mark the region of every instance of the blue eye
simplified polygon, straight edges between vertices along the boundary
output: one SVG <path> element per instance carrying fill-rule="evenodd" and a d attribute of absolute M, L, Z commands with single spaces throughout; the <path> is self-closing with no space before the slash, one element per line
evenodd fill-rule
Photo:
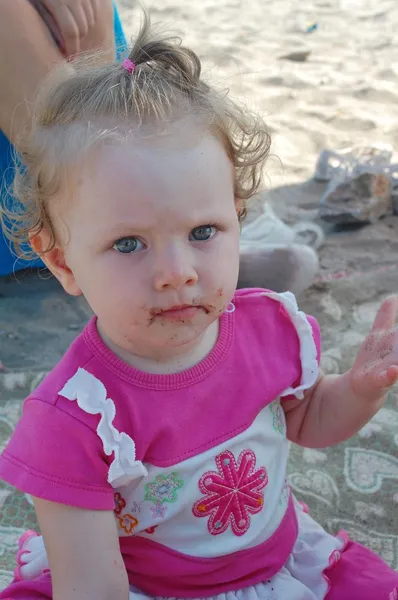
<path fill-rule="evenodd" d="M 143 249 L 144 245 L 138 238 L 134 237 L 126 237 L 118 240 L 114 243 L 113 248 L 121 253 L 127 254 L 136 252 Z"/>
<path fill-rule="evenodd" d="M 211 225 L 203 225 L 193 229 L 190 233 L 189 239 L 192 241 L 206 241 L 213 237 L 217 231 L 217 228 Z"/>

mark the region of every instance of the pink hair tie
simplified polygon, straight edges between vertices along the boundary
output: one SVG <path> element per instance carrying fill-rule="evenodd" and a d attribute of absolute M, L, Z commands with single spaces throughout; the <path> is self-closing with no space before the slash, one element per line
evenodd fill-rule
<path fill-rule="evenodd" d="M 133 62 L 128 58 L 126 58 L 122 64 L 122 67 L 131 74 L 132 74 L 136 67 L 136 64 Z"/>

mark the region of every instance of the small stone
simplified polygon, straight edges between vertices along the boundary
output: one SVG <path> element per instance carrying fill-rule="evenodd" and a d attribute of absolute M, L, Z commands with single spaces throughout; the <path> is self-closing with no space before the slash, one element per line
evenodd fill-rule
<path fill-rule="evenodd" d="M 310 56 L 311 52 L 310 50 L 296 50 L 281 56 L 280 57 L 281 60 L 287 60 L 295 62 L 305 62 L 309 56 Z"/>

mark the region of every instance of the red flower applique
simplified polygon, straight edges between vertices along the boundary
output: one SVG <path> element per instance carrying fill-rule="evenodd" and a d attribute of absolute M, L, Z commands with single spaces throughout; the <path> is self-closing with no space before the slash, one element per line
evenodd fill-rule
<path fill-rule="evenodd" d="M 218 472 L 206 472 L 199 481 L 199 489 L 206 495 L 194 504 L 193 514 L 198 517 L 210 517 L 208 523 L 208 530 L 213 535 L 218 535 L 226 531 L 230 524 L 234 535 L 241 536 L 248 530 L 251 522 L 250 514 L 258 513 L 263 507 L 264 499 L 262 490 L 268 483 L 267 471 L 263 466 L 255 471 L 256 461 L 255 454 L 250 450 L 245 450 L 239 455 L 237 463 L 233 454 L 229 451 L 225 451 L 215 458 Z"/>

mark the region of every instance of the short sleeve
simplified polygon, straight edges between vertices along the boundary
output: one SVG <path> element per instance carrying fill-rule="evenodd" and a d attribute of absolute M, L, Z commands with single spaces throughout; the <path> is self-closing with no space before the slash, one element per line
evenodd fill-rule
<path fill-rule="evenodd" d="M 300 340 L 301 344 L 301 376 L 287 393 L 282 394 L 284 401 L 303 398 L 303 392 L 314 385 L 318 377 L 319 371 L 319 367 L 321 356 L 321 334 L 319 324 L 316 318 L 310 315 L 304 315 L 308 324 L 312 337 L 312 341 L 314 345 L 314 355 L 312 361 L 310 351 L 307 354 L 306 347 L 310 346 L 310 344 L 303 348 L 302 340 Z M 301 391 L 297 392 L 301 387 Z"/>
<path fill-rule="evenodd" d="M 50 404 L 36 398 L 28 398 L 24 405 L 23 414 L 9 443 L 0 457 L 0 478 L 26 493 L 51 501 L 77 507 L 95 510 L 112 510 L 114 506 L 113 488 L 107 481 L 109 465 L 100 440 L 95 431 L 57 405 Z"/>
<path fill-rule="evenodd" d="M 312 331 L 313 340 L 314 340 L 317 352 L 317 359 L 318 365 L 320 364 L 322 348 L 320 327 L 318 322 L 316 318 L 310 315 L 306 315 L 307 320 L 311 327 Z"/>
<path fill-rule="evenodd" d="M 268 304 L 264 302 L 264 316 L 261 310 L 261 325 L 265 325 L 268 331 L 267 336 L 267 342 L 274 345 L 275 353 L 283 364 L 283 370 L 288 387 L 282 389 L 279 395 L 285 400 L 294 398 L 303 399 L 305 390 L 309 389 L 315 384 L 318 377 L 321 352 L 321 339 L 320 330 L 317 320 L 301 311 L 294 295 L 290 292 L 277 293 L 272 291 L 259 288 L 239 289 L 233 298 L 237 301 L 243 299 L 256 301 L 258 306 L 258 299 L 266 299 Z M 271 311 L 269 301 L 273 306 Z"/>
<path fill-rule="evenodd" d="M 299 362 L 301 374 L 300 379 L 291 386 L 281 392 L 281 397 L 288 398 L 293 396 L 299 399 L 303 399 L 305 391 L 311 388 L 316 383 L 319 372 L 320 348 L 320 331 L 317 321 L 300 310 L 295 297 L 291 292 L 278 293 L 265 291 L 264 296 L 278 302 L 287 319 L 290 324 L 290 327 L 294 327 L 299 341 Z M 280 334 L 283 338 L 282 320 L 280 326 Z"/>

